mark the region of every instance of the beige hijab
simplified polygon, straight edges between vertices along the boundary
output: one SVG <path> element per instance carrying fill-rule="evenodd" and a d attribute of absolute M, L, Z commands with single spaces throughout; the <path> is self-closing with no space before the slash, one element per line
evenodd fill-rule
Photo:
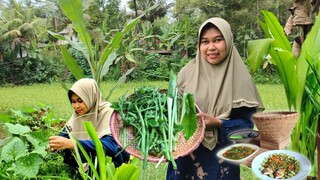
<path fill-rule="evenodd" d="M 85 130 L 83 124 L 83 122 L 87 121 L 91 121 L 100 139 L 103 135 L 111 134 L 109 125 L 109 121 L 111 116 L 113 112 L 113 108 L 110 108 L 111 103 L 102 100 L 102 95 L 95 80 L 88 78 L 83 78 L 74 83 L 68 93 L 70 101 L 72 92 L 78 95 L 84 102 L 87 106 L 89 110 L 85 115 L 79 116 L 75 111 L 73 114 L 67 123 L 67 124 L 71 129 L 71 134 L 77 139 L 87 140 L 90 139 Z"/>
<path fill-rule="evenodd" d="M 198 42 L 198 48 L 196 58 L 192 60 L 185 66 L 179 72 L 177 81 L 178 83 L 180 93 L 188 92 L 189 93 L 193 93 L 195 99 L 195 103 L 200 107 L 201 111 L 223 119 L 228 119 L 232 108 L 244 107 L 256 107 L 258 111 L 263 110 L 263 106 L 260 97 L 248 71 L 242 60 L 242 59 L 233 43 L 233 37 L 230 26 L 226 21 L 220 18 L 211 18 L 204 22 L 199 29 Z M 202 29 L 207 23 L 211 23 L 219 29 L 224 37 L 226 42 L 228 53 L 226 59 L 219 64 L 213 65 L 202 59 L 199 48 L 200 36 Z M 202 143 L 207 148 L 211 150 L 214 148 L 217 142 L 217 135 L 218 137 L 217 129 L 206 129 L 206 134 Z"/>

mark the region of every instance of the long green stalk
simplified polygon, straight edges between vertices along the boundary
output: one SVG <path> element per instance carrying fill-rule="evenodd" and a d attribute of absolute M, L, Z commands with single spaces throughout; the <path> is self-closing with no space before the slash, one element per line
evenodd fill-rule
<path fill-rule="evenodd" d="M 134 105 L 136 109 L 137 113 L 139 117 L 139 120 L 141 124 L 141 132 L 142 130 L 141 137 L 141 154 L 143 155 L 144 159 L 143 168 L 145 169 L 147 164 L 148 154 L 148 148 L 146 148 L 146 141 L 147 135 L 146 126 L 142 115 L 137 105 L 137 103 L 134 104 Z"/>

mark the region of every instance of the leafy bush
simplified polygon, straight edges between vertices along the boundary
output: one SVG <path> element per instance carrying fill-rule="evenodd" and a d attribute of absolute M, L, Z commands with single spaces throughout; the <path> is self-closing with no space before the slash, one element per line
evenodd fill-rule
<path fill-rule="evenodd" d="M 175 73 L 179 71 L 182 66 L 186 63 L 184 59 L 180 59 L 180 56 L 176 53 L 175 53 L 171 55 L 163 55 L 156 53 L 150 53 L 145 56 L 142 60 L 138 62 L 136 67 L 132 74 L 130 75 L 130 79 L 133 80 L 150 80 L 163 81 L 161 80 L 167 81 L 171 70 Z"/>
<path fill-rule="evenodd" d="M 72 47 L 68 50 L 71 55 L 76 61 L 81 69 L 82 69 L 84 74 L 86 77 L 90 77 L 92 78 L 90 67 L 84 55 L 81 51 L 75 49 L 75 48 Z M 69 76 L 69 80 L 73 80 L 73 81 L 77 79 L 70 73 Z"/>
<path fill-rule="evenodd" d="M 39 108 L 27 108 L 23 110 L 13 110 L 11 115 L 2 115 L 1 118 L 2 126 L 5 127 L 8 134 L 8 138 L 1 148 L 0 165 L 0 177 L 4 177 L 8 179 L 14 179 L 33 178 L 38 176 L 41 168 L 47 169 L 46 167 L 46 163 L 52 163 L 51 159 L 58 159 L 59 154 L 46 151 L 48 143 L 48 137 L 59 130 L 59 126 L 54 128 L 51 126 L 61 121 L 52 118 L 52 108 L 44 105 Z M 59 170 L 59 174 L 68 171 L 64 168 Z M 48 175 L 48 171 L 43 174 Z"/>
<path fill-rule="evenodd" d="M 1 71 L 0 76 L 0 83 L 2 84 L 9 83 L 21 85 L 21 84 L 42 83 L 47 83 L 53 81 L 58 72 L 58 68 L 57 63 L 50 59 L 42 56 L 38 54 L 34 54 L 34 55 L 26 57 L 21 59 L 14 59 L 10 61 L 8 60 L 0 63 L 0 67 Z"/>

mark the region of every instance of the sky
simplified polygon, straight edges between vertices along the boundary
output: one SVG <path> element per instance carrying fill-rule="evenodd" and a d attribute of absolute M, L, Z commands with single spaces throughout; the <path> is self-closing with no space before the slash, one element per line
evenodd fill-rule
<path fill-rule="evenodd" d="M 128 0 L 121 0 L 120 10 L 121 9 L 127 8 L 128 10 L 128 8 L 127 4 Z"/>

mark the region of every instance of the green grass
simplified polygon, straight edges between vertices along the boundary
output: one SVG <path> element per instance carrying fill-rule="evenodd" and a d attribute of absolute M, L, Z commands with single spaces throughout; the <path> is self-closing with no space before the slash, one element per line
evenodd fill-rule
<path fill-rule="evenodd" d="M 72 108 L 67 97 L 67 93 L 58 82 L 53 84 L 36 84 L 29 86 L 5 87 L 0 87 L 0 112 L 8 112 L 12 109 L 20 109 L 24 107 L 38 107 L 39 103 L 43 103 L 47 105 L 53 106 L 55 110 L 55 117 L 64 119 L 69 117 L 72 112 Z M 257 88 L 261 96 L 263 103 L 265 107 L 265 111 L 280 110 L 284 110 L 288 109 L 284 89 L 282 85 L 264 85 L 258 84 Z M 160 87 L 167 88 L 167 82 L 161 81 L 155 81 L 149 82 L 129 82 L 121 85 L 117 88 L 115 90 L 110 97 L 108 101 L 115 101 L 121 96 L 126 93 L 132 93 L 134 88 L 140 86 L 144 85 L 149 86 L 158 86 L 163 85 Z M 109 93 L 110 89 L 115 85 L 115 82 L 108 82 L 102 84 L 101 90 L 105 98 Z M 66 85 L 70 87 L 71 83 Z"/>
<path fill-rule="evenodd" d="M 5 87 L 0 87 L 0 97 L 1 101 L 0 106 L 0 113 L 8 113 L 12 109 L 21 109 L 25 107 L 38 107 L 40 102 L 54 107 L 54 118 L 68 119 L 72 112 L 72 108 L 67 97 L 67 93 L 58 82 L 53 84 L 36 84 L 29 86 Z M 257 88 L 260 94 L 265 107 L 265 111 L 284 110 L 288 109 L 284 89 L 282 85 L 266 85 L 258 84 Z M 161 86 L 165 89 L 167 86 L 167 82 L 161 81 L 155 81 L 149 82 L 130 82 L 120 85 L 112 94 L 108 100 L 112 102 L 117 100 L 121 96 L 126 93 L 132 93 L 135 87 L 146 85 L 147 86 Z M 166 164 L 159 165 L 161 166 L 156 169 L 154 163 L 149 163 L 148 169 L 141 173 L 142 179 L 153 179 L 151 180 L 165 179 L 166 168 Z M 244 179 L 256 179 L 251 169 L 241 165 L 241 176 Z M 115 84 L 115 82 L 104 82 L 101 87 L 102 94 L 106 97 L 111 89 Z M 71 83 L 66 85 L 70 87 Z"/>
<path fill-rule="evenodd" d="M 56 118 L 60 118 L 64 119 L 69 118 L 72 112 L 72 108 L 68 99 L 67 95 L 67 91 L 58 83 L 51 84 L 36 84 L 29 86 L 2 87 L 0 87 L 0 113 L 8 113 L 12 109 L 21 109 L 25 107 L 38 107 L 40 102 L 50 106 L 54 107 L 54 115 Z M 110 102 L 115 101 L 121 96 L 126 93 L 132 93 L 134 88 L 140 86 L 144 85 L 149 86 L 159 86 L 162 84 L 164 85 L 160 87 L 166 88 L 167 86 L 166 82 L 153 81 L 151 82 L 129 82 L 125 84 L 121 84 L 112 94 L 109 99 Z M 111 89 L 115 84 L 115 82 L 110 82 L 106 83 L 103 83 L 101 88 L 102 94 L 106 97 Z M 72 84 L 67 84 L 67 87 L 71 87 Z"/>

